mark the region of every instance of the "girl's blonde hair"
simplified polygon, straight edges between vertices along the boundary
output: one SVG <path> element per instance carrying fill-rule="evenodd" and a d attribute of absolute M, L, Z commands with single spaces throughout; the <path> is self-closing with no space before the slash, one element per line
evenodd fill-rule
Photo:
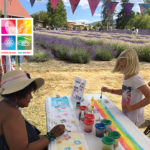
<path fill-rule="evenodd" d="M 120 72 L 126 75 L 131 75 L 138 74 L 139 72 L 139 59 L 136 51 L 134 50 L 126 50 L 122 52 L 117 59 L 115 66 L 112 72 Z M 120 63 L 120 61 L 123 61 L 121 60 L 126 60 L 126 68 L 125 66 L 124 70 L 120 71 L 119 67 Z"/>

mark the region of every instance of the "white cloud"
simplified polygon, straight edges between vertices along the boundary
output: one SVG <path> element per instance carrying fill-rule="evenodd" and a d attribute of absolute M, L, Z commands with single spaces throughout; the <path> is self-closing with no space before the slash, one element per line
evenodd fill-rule
<path fill-rule="evenodd" d="M 70 4 L 69 0 L 63 0 L 65 6 L 70 6 Z"/>
<path fill-rule="evenodd" d="M 94 17 L 95 16 L 101 17 L 103 15 L 99 13 L 94 13 Z"/>
<path fill-rule="evenodd" d="M 79 7 L 80 5 L 82 9 L 88 9 L 89 7 L 88 0 L 80 0 L 79 5 Z"/>

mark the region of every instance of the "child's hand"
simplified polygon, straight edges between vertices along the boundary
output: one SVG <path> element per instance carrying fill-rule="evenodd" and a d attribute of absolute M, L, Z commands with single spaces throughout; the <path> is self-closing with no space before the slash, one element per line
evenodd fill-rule
<path fill-rule="evenodd" d="M 150 87 L 150 82 L 148 84 Z"/>
<path fill-rule="evenodd" d="M 110 90 L 106 87 L 102 87 L 101 90 L 103 92 L 109 92 Z"/>
<path fill-rule="evenodd" d="M 133 111 L 132 108 L 132 106 L 128 104 L 122 106 L 123 112 L 129 112 Z"/>

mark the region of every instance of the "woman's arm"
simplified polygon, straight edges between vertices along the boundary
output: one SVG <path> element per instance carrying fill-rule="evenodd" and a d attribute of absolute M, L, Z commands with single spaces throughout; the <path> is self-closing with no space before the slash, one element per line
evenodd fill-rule
<path fill-rule="evenodd" d="M 137 103 L 133 105 L 128 105 L 124 107 L 124 111 L 127 112 L 128 112 L 138 109 L 147 105 L 150 103 L 150 90 L 147 85 L 144 85 L 138 88 L 141 92 L 142 92 L 145 97 L 144 99 Z"/>
<path fill-rule="evenodd" d="M 122 89 L 110 89 L 106 87 L 102 87 L 101 90 L 102 92 L 106 92 L 119 95 L 122 95 Z"/>
<path fill-rule="evenodd" d="M 49 140 L 45 137 L 43 137 L 39 140 L 32 143 L 28 143 L 28 138 L 26 129 L 25 122 L 22 116 L 19 111 L 20 110 L 11 110 L 11 115 L 7 115 L 7 116 L 3 122 L 2 124 L 3 132 L 4 135 L 8 144 L 10 150 L 42 150 L 49 144 Z"/>

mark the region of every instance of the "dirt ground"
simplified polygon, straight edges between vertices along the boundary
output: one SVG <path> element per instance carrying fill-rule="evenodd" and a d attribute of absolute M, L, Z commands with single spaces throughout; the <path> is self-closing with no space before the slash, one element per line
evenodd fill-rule
<path fill-rule="evenodd" d="M 72 64 L 64 62 L 65 61 L 50 60 L 50 61 L 43 63 L 32 63 L 24 62 L 22 68 L 27 71 L 31 74 L 31 77 L 41 77 L 45 79 L 45 85 L 39 90 L 34 95 L 29 107 L 24 109 L 23 112 L 25 116 L 28 120 L 39 128 L 42 132 L 44 135 L 46 132 L 46 126 L 45 105 L 45 101 L 47 97 L 55 96 L 58 94 L 61 96 L 70 96 L 71 94 L 74 81 L 74 78 L 77 76 L 82 78 L 86 80 L 86 86 L 84 94 L 91 93 L 100 93 L 100 90 L 102 86 L 106 86 L 111 87 L 115 89 L 121 88 L 123 75 L 116 73 L 115 74 L 111 72 L 115 63 L 115 60 L 103 62 L 101 61 L 92 61 L 88 64 Z M 141 70 L 140 72 L 144 79 L 147 84 L 150 79 L 150 63 L 146 63 L 142 62 L 141 64 L 140 62 Z M 139 128 L 143 131 L 146 128 L 149 123 L 150 125 L 150 105 L 149 105 L 145 107 L 145 123 Z M 104 93 L 120 110 L 121 106 L 121 97 L 112 94 Z"/>

